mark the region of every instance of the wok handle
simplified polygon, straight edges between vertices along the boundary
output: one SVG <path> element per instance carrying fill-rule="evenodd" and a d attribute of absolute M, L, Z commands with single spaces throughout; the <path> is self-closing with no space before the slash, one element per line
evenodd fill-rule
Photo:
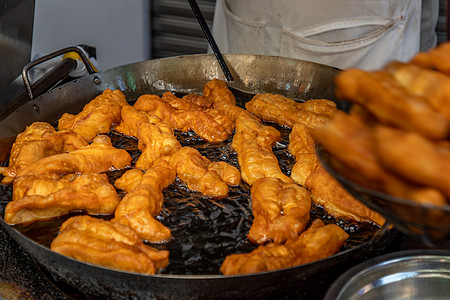
<path fill-rule="evenodd" d="M 28 73 L 31 68 L 44 62 L 66 53 L 73 52 L 77 53 L 81 59 L 90 75 L 96 72 L 93 67 L 91 63 L 85 54 L 80 47 L 71 46 L 54 52 L 39 58 L 29 63 L 23 68 L 22 74 L 22 78 L 29 98 L 31 101 L 34 97 L 33 93 L 33 89 L 37 90 L 38 95 L 46 91 L 55 85 L 59 81 L 69 74 L 72 70 L 76 68 L 76 60 L 69 58 L 64 59 L 60 64 L 49 72 L 50 73 L 45 75 L 40 79 L 32 87 L 28 77 Z"/>

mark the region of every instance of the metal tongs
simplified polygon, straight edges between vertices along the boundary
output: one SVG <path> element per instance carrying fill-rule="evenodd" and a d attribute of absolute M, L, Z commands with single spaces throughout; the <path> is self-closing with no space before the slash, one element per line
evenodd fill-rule
<path fill-rule="evenodd" d="M 208 41 L 208 42 L 212 49 L 219 64 L 223 71 L 227 81 L 233 81 L 233 78 L 229 69 L 220 51 L 204 18 L 196 1 L 197 0 L 188 0 L 191 7 Z"/>

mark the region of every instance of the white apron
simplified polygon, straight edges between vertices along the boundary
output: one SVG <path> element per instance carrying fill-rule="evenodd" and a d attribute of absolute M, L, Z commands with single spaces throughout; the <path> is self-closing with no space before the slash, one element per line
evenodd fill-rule
<path fill-rule="evenodd" d="M 413 57 L 420 49 L 421 16 L 422 0 L 416 0 L 226 0 L 217 0 L 212 32 L 222 53 L 250 53 L 291 57 L 321 63 L 343 69 L 357 67 L 368 70 L 380 68 L 392 60 L 406 61 Z M 437 21 L 437 17 L 433 21 L 435 26 Z"/>

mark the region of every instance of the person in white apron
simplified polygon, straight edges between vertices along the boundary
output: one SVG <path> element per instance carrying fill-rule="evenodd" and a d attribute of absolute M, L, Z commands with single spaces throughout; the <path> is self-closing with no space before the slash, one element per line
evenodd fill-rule
<path fill-rule="evenodd" d="M 393 60 L 407 61 L 419 52 L 436 46 L 437 40 L 435 29 L 439 13 L 439 0 L 217 0 L 213 23 L 213 35 L 222 53 L 246 53 L 272 55 L 296 58 L 324 64 L 344 69 L 355 67 L 368 70 L 378 69 Z"/>

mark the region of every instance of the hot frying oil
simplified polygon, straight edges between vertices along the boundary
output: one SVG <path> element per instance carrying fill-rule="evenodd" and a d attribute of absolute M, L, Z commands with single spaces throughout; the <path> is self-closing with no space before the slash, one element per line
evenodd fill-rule
<path fill-rule="evenodd" d="M 184 183 L 177 179 L 174 183 L 164 190 L 164 207 L 157 219 L 171 230 L 172 238 L 167 244 L 151 245 L 160 249 L 166 249 L 170 251 L 170 263 L 161 273 L 166 274 L 220 274 L 220 267 L 224 259 L 228 254 L 249 252 L 257 247 L 246 238 L 253 220 L 249 186 L 243 182 L 238 186 L 230 188 L 228 197 L 221 199 L 212 199 L 204 196 L 197 192 L 190 191 Z M 224 143 L 210 143 L 203 140 L 192 132 L 183 133 L 175 130 L 176 135 L 182 146 L 188 146 L 196 148 L 202 155 L 213 161 L 225 161 L 236 167 L 239 167 L 236 154 L 230 145 L 232 137 L 228 138 Z M 343 248 L 352 248 L 368 241 L 379 229 L 375 226 L 353 223 L 340 222 L 328 215 L 321 207 L 314 207 L 311 211 L 311 220 L 318 217 L 323 219 L 325 223 L 337 223 L 351 235 Z M 22 225 L 14 227 L 26 236 L 47 247 L 58 233 L 60 225 L 70 217 L 83 212 L 77 212 L 48 221 L 38 222 L 26 226 Z M 287 149 L 290 130 L 267 122 L 281 132 L 283 140 L 275 145 L 273 150 L 279 161 L 282 171 L 289 176 L 295 160 L 289 153 Z M 132 163 L 135 163 L 140 154 L 137 139 L 125 136 L 112 130 L 108 135 L 115 147 L 127 150 L 133 158 Z M 3 217 L 5 205 L 10 201 L 12 193 L 12 185 L 0 185 L 1 190 L 0 203 L 0 211 Z M 238 106 L 243 107 L 245 102 L 251 99 L 253 95 L 234 90 Z M 121 170 L 108 173 L 111 184 L 127 170 Z M 99 216 L 105 219 L 109 219 L 113 216 Z M 124 195 L 119 190 L 119 197 Z"/>

